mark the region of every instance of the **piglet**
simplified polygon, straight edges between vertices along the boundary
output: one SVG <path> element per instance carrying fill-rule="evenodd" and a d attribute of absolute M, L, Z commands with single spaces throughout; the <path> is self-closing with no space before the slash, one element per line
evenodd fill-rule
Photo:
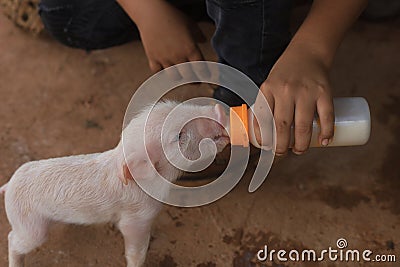
<path fill-rule="evenodd" d="M 124 147 L 122 139 L 114 149 L 101 153 L 55 158 L 30 162 L 23 165 L 15 172 L 10 181 L 0 189 L 5 195 L 5 204 L 7 216 L 12 228 L 8 236 L 10 267 L 23 267 L 25 255 L 45 242 L 49 225 L 54 221 L 74 224 L 115 223 L 123 235 L 125 243 L 125 254 L 128 267 L 143 266 L 148 246 L 152 221 L 163 205 L 145 193 L 136 183 L 137 179 L 154 179 L 154 169 L 172 183 L 183 173 L 169 162 L 163 152 L 160 135 L 164 121 L 168 115 L 179 103 L 166 101 L 147 108 L 131 120 L 123 132 Z M 170 121 L 177 123 L 170 124 L 165 135 L 167 142 L 163 149 L 171 155 L 181 153 L 187 158 L 194 159 L 199 156 L 198 145 L 203 138 L 213 139 L 219 152 L 230 142 L 225 130 L 226 118 L 220 105 L 204 106 L 185 104 L 180 104 L 181 112 Z M 186 119 L 204 116 L 214 119 L 200 118 L 192 120 L 182 128 L 177 126 Z M 144 128 L 147 119 L 146 131 L 143 135 Z M 140 146 L 141 141 L 147 152 Z M 152 112 L 147 116 L 152 107 Z"/>

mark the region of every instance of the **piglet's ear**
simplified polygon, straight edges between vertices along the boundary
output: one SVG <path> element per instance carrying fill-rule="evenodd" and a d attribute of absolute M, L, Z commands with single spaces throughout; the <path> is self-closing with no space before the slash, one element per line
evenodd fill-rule
<path fill-rule="evenodd" d="M 121 180 L 124 185 L 126 185 L 128 184 L 128 180 L 132 180 L 132 181 L 134 180 L 132 175 L 129 169 L 127 164 L 123 164 L 122 169 L 122 173 L 118 176 L 120 180 Z"/>
<path fill-rule="evenodd" d="M 151 177 L 154 172 L 154 167 L 155 169 L 157 165 L 152 166 L 152 161 L 151 163 L 149 159 L 142 159 L 139 157 L 131 156 L 131 157 L 124 161 L 123 165 L 122 166 L 122 170 L 119 175 L 119 179 L 121 180 L 124 185 L 127 185 L 129 181 L 134 181 L 134 179 L 145 179 Z"/>

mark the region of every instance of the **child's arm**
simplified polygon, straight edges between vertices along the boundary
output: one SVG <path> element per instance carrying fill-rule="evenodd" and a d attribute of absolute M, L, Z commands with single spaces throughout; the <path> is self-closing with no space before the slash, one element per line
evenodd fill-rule
<path fill-rule="evenodd" d="M 366 0 L 315 0 L 307 17 L 295 35 L 287 48 L 272 69 L 268 77 L 261 87 L 261 91 L 266 97 L 274 115 L 277 132 L 277 141 L 276 154 L 281 155 L 287 152 L 290 140 L 290 127 L 293 122 L 295 126 L 295 142 L 292 151 L 300 155 L 308 149 L 311 137 L 312 123 L 315 111 L 318 112 L 321 124 L 321 130 L 319 141 L 321 145 L 328 145 L 334 135 L 334 114 L 330 84 L 328 74 L 336 51 L 347 30 L 359 15 L 367 3 Z"/>
<path fill-rule="evenodd" d="M 164 0 L 117 0 L 138 27 L 151 70 L 155 72 L 175 64 L 189 61 L 204 60 L 201 52 L 195 42 L 193 34 L 193 28 L 191 24 L 184 14 L 169 4 Z"/>

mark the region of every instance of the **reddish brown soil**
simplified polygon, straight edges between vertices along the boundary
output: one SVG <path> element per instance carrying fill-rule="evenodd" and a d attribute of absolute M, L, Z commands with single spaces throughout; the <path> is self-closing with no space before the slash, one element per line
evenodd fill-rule
<path fill-rule="evenodd" d="M 265 244 L 274 249 L 311 248 L 320 250 L 334 245 L 339 237 L 346 238 L 351 249 L 372 249 L 375 253 L 395 254 L 400 262 L 400 143 L 398 139 L 400 135 L 400 20 L 380 23 L 358 22 L 340 47 L 332 73 L 335 96 L 365 96 L 370 103 L 372 119 L 372 134 L 368 145 L 359 147 L 312 149 L 302 157 L 291 155 L 274 166 L 267 180 L 257 192 L 250 194 L 246 191 L 251 173 L 230 193 L 219 201 L 204 207 L 187 209 L 183 208 L 165 207 L 155 221 L 146 266 L 193 266 L 202 267 L 225 266 L 246 267 L 255 266 L 254 253 Z M 118 142 L 125 107 L 134 91 L 150 74 L 142 46 L 137 42 L 106 50 L 89 53 L 64 47 L 48 37 L 34 37 L 18 29 L 4 16 L 0 16 L 0 184 L 5 183 L 23 162 L 38 159 L 108 150 Z M 56 225 L 51 231 L 47 242 L 27 256 L 27 267 L 68 266 L 124 266 L 123 241 L 118 231 L 111 225 L 86 226 Z M 4 200 L 0 197 L 0 266 L 7 266 L 7 234 L 10 229 L 4 209 Z M 308 266 L 399 266 L 399 263 L 351 264 L 336 262 L 325 262 Z M 216 59 L 211 47 L 206 44 L 200 46 L 208 59 Z M 265 266 L 307 266 L 304 263 L 269 263 Z M 201 25 L 205 32 L 212 33 L 212 26 Z M 193 89 L 187 96 L 194 96 Z"/>

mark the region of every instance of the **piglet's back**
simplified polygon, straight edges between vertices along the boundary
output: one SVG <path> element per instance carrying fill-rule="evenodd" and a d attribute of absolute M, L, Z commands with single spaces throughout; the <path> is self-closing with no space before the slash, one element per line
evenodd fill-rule
<path fill-rule="evenodd" d="M 96 222 L 104 222 L 112 220 L 117 215 L 109 212 L 113 210 L 119 210 L 121 205 L 121 201 L 130 198 L 133 192 L 128 192 L 116 176 L 117 171 L 114 154 L 114 149 L 103 153 L 73 156 L 36 161 L 27 163 L 23 165 L 15 172 L 8 185 L 6 196 L 6 203 L 15 203 L 18 205 L 10 205 L 19 212 L 33 212 L 41 214 L 42 216 L 71 223 L 88 224 Z"/>

